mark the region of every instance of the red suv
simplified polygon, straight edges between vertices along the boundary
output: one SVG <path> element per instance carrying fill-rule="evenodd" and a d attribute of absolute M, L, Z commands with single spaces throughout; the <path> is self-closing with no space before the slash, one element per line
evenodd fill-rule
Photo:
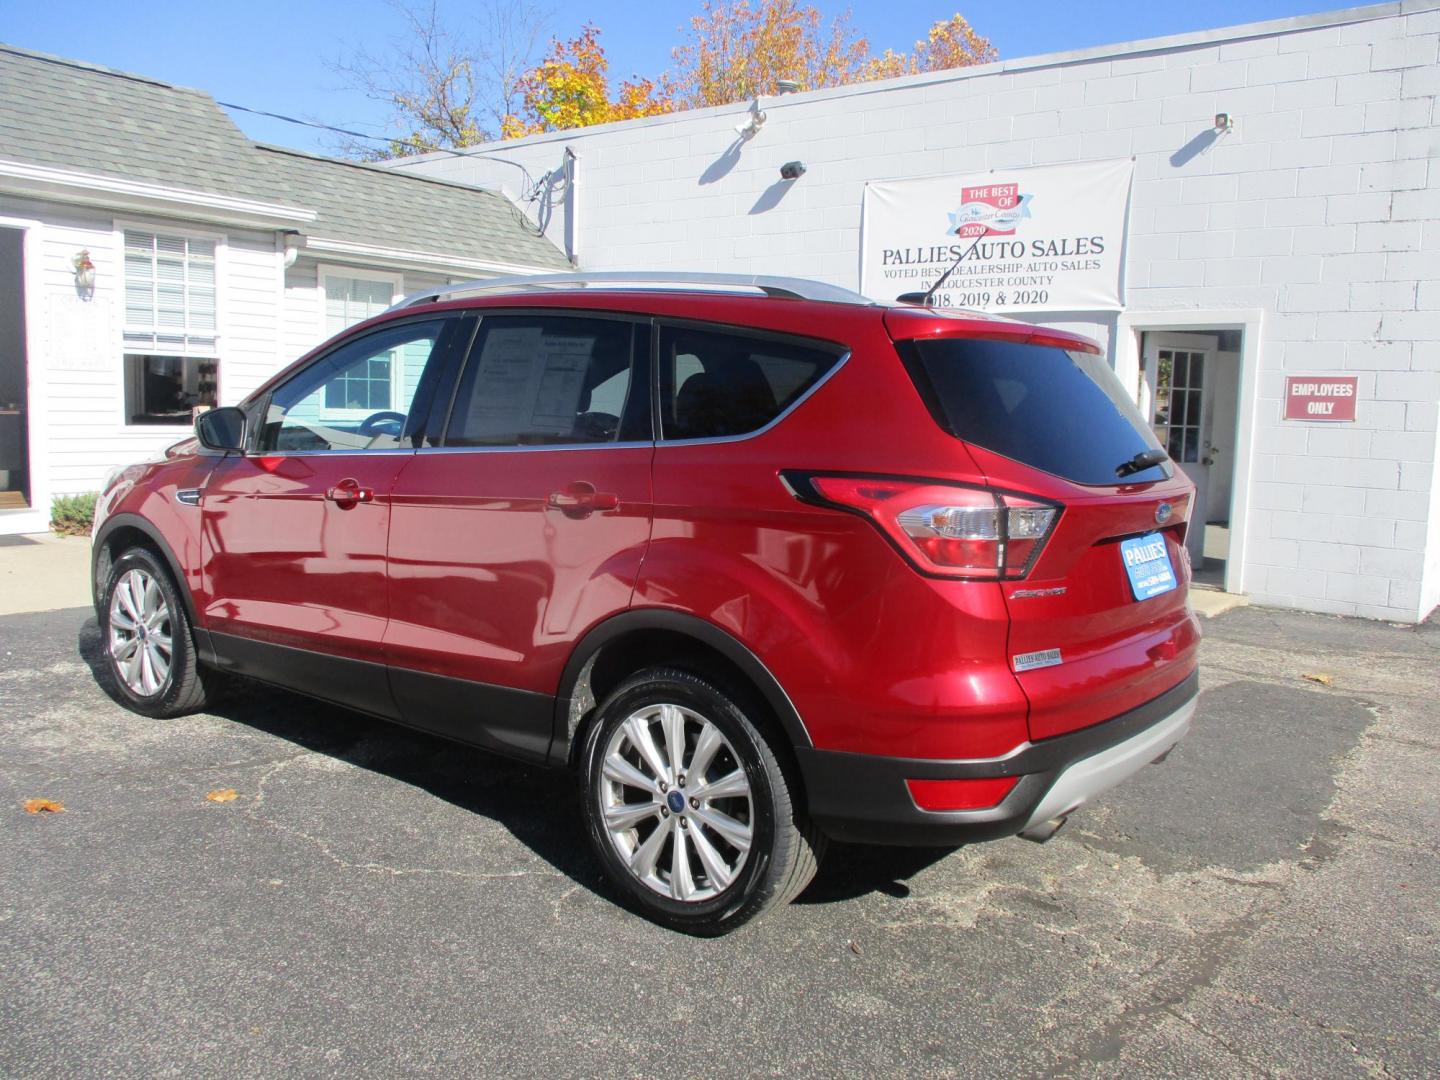
<path fill-rule="evenodd" d="M 422 294 L 324 344 L 234 406 L 203 414 L 194 437 L 112 479 L 97 506 L 93 582 L 108 658 L 124 701 L 144 715 L 169 717 L 202 707 L 220 672 L 248 676 L 443 736 L 579 774 L 587 833 L 610 880 L 642 913 L 678 929 L 719 934 L 796 895 L 812 877 L 825 838 L 943 845 L 1018 834 L 1044 839 L 1080 804 L 1167 752 L 1187 731 L 1197 691 L 1198 623 L 1188 608 L 1184 535 L 1194 497 L 1090 340 L 984 315 L 878 303 L 830 286 L 788 279 L 630 275 L 553 276 L 474 283 Z"/>

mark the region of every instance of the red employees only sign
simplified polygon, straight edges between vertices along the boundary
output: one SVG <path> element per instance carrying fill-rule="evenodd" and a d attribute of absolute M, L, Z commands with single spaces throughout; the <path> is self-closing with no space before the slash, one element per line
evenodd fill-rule
<path fill-rule="evenodd" d="M 1285 398 L 1284 419 L 1289 420 L 1330 421 L 1354 421 L 1356 416 L 1357 377 L 1307 376 L 1287 376 L 1285 382 Z"/>

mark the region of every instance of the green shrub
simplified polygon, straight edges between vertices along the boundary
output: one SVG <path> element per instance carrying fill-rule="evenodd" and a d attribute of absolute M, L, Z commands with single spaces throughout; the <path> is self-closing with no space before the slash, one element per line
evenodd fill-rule
<path fill-rule="evenodd" d="M 57 496 L 52 500 L 51 527 L 54 531 L 63 535 L 88 535 L 91 531 L 98 492 Z"/>

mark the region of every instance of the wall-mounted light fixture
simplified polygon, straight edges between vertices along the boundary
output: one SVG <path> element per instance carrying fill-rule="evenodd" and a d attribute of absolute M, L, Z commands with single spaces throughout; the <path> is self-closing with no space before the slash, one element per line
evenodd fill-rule
<path fill-rule="evenodd" d="M 93 295 L 96 279 L 96 268 L 87 249 L 83 249 L 74 256 L 72 261 L 74 268 L 76 289 L 83 299 L 88 299 Z"/>
<path fill-rule="evenodd" d="M 807 170 L 805 165 L 802 161 L 794 160 L 781 165 L 780 172 L 782 180 L 789 181 L 793 181 L 804 175 Z"/>
<path fill-rule="evenodd" d="M 767 118 L 766 113 L 758 108 L 758 104 L 753 105 L 745 120 L 735 126 L 735 131 L 742 139 L 747 140 L 754 136 L 763 126 Z"/>
<path fill-rule="evenodd" d="M 1234 124 L 1234 118 L 1229 114 L 1224 112 L 1215 114 L 1214 121 L 1214 127 L 1217 132 L 1225 133 L 1233 130 Z"/>

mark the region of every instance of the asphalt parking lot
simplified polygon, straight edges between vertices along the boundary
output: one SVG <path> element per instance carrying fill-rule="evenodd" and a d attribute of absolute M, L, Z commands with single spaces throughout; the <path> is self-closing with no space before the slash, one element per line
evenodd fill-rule
<path fill-rule="evenodd" d="M 1440 1072 L 1440 708 L 1440 626 L 1409 628 L 1245 608 L 1206 624 L 1202 704 L 1192 736 L 1171 757 L 1074 819 L 1046 846 L 1011 840 L 949 852 L 837 848 L 802 902 L 725 940 L 690 940 L 643 922 L 616 905 L 585 849 L 569 781 L 274 691 L 257 690 L 215 714 L 159 723 L 125 712 L 97 682 L 98 631 L 88 609 L 0 617 L 0 1076 L 27 1077 L 522 1075 L 573 1076 L 994 1076 L 998 1075 L 1433 1076 Z M 63 801 L 64 814 L 26 814 L 20 805 L 33 796 Z M 238 792 L 228 804 L 204 798 L 221 787 Z"/>

